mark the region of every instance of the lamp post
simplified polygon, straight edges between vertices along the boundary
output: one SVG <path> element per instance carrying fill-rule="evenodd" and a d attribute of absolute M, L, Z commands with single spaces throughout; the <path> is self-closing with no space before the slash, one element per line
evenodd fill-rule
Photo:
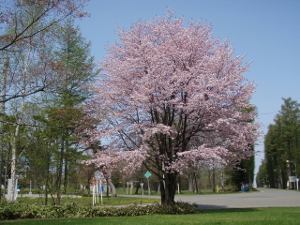
<path fill-rule="evenodd" d="M 294 170 L 296 179 L 295 178 L 296 181 L 296 186 L 298 191 L 298 181 L 299 179 L 297 177 L 297 166 L 295 162 L 290 160 L 286 160 L 287 163 L 294 163 L 295 171 Z"/>

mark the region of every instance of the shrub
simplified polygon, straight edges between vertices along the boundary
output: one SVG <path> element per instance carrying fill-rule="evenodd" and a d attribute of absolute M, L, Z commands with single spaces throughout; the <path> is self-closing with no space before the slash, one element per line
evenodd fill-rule
<path fill-rule="evenodd" d="M 88 206 L 80 206 L 74 203 L 70 204 L 63 205 L 57 206 L 41 206 L 18 203 L 2 203 L 0 206 L 0 220 L 28 219 L 49 218 L 74 218 L 97 217 L 108 217 L 127 216 L 136 216 L 158 214 L 192 214 L 199 213 L 196 206 L 188 203 L 179 202 L 171 206 L 162 206 L 158 204 L 153 205 L 141 206 L 133 205 L 124 207 L 120 207 Z"/>

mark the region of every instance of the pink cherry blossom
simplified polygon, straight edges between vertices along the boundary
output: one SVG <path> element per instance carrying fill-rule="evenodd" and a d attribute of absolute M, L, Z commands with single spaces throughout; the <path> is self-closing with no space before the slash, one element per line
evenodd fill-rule
<path fill-rule="evenodd" d="M 173 19 L 173 13 L 169 11 L 164 18 L 157 18 L 143 23 L 139 21 L 127 30 L 119 28 L 120 41 L 111 46 L 107 46 L 108 54 L 101 64 L 103 72 L 98 82 L 93 88 L 97 94 L 90 105 L 93 109 L 94 116 L 102 120 L 96 130 L 90 131 L 91 137 L 90 141 L 107 137 L 109 142 L 105 152 L 100 152 L 89 162 L 98 165 L 106 164 L 111 166 L 122 160 L 127 162 L 126 170 L 133 171 L 143 164 L 153 174 L 157 176 L 165 185 L 162 189 L 162 204 L 168 205 L 173 203 L 176 186 L 176 177 L 179 172 L 193 164 L 209 162 L 213 159 L 220 164 L 232 164 L 253 155 L 252 147 L 260 134 L 258 131 L 259 125 L 254 122 L 256 115 L 255 108 L 249 101 L 254 91 L 255 85 L 247 81 L 243 75 L 249 68 L 249 64 L 243 65 L 243 56 L 233 56 L 233 49 L 228 40 L 213 39 L 210 25 L 192 22 L 185 28 L 183 18 Z"/>

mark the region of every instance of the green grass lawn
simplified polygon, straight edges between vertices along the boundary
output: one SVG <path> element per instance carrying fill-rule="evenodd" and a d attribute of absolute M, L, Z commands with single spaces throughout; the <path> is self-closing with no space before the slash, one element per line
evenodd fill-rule
<path fill-rule="evenodd" d="M 219 192 L 214 192 L 210 189 L 203 189 L 199 190 L 199 193 L 190 192 L 187 190 L 181 190 L 181 194 L 186 195 L 200 195 L 217 194 L 224 194 L 237 193 L 237 191 L 224 190 L 226 191 L 222 192 L 219 188 Z M 126 189 L 120 188 L 116 188 L 117 192 L 117 193 L 122 195 L 126 194 Z M 151 195 L 155 195 L 159 196 L 155 190 L 151 190 Z M 143 194 L 148 195 L 148 191 L 146 188 Z M 133 188 L 132 192 L 134 196 L 135 194 L 136 188 Z M 141 189 L 138 190 L 138 195 L 140 195 L 142 194 Z M 178 194 L 177 190 L 175 194 L 178 195 Z M 256 191 L 256 189 L 253 189 L 253 191 Z"/>
<path fill-rule="evenodd" d="M 136 204 L 140 205 L 160 202 L 160 199 L 157 199 L 139 198 L 138 195 L 135 197 L 108 197 L 104 196 L 103 199 L 103 204 L 104 206 L 111 205 L 121 205 Z M 64 204 L 75 203 L 79 205 L 92 205 L 92 197 L 73 198 L 63 197 L 61 200 L 61 204 Z M 42 205 L 46 204 L 45 203 L 45 199 L 41 197 L 42 198 L 18 198 L 17 201 L 19 203 Z M 48 198 L 48 204 L 50 205 L 52 204 L 52 200 Z M 98 199 L 100 203 L 101 202 L 99 197 Z"/>
<path fill-rule="evenodd" d="M 77 219 L 63 219 L 41 220 L 28 220 L 6 221 L 1 221 L 0 224 L 4 224 L 11 225 L 9 224 L 28 225 L 63 225 L 67 224 L 74 225 L 101 225 L 105 224 L 116 225 L 122 224 L 127 225 L 159 225 L 198 224 L 211 225 L 216 224 L 227 225 L 231 224 L 244 225 L 265 225 L 270 224 L 289 225 L 300 224 L 300 207 L 280 207 L 276 208 L 258 208 L 236 209 L 208 210 L 203 210 L 202 214 L 190 215 L 154 215 L 148 216 L 126 217 L 109 217 Z"/>
<path fill-rule="evenodd" d="M 119 205 L 138 204 L 142 204 L 159 203 L 161 199 L 157 198 L 159 199 L 140 198 L 141 193 L 137 194 L 139 195 L 132 195 L 135 197 L 111 197 L 103 196 L 103 205 Z M 67 197 L 63 197 L 61 200 L 61 204 L 65 204 L 74 203 L 81 205 L 91 205 L 92 203 L 92 197 L 72 198 Z M 32 204 L 41 205 L 45 205 L 45 199 L 44 197 L 36 198 L 31 198 L 23 197 L 20 194 L 16 201 L 19 203 Z M 187 190 L 183 190 L 181 194 L 182 195 L 204 195 L 217 194 L 219 193 L 214 193 L 210 190 L 203 190 L 199 193 L 197 194 L 188 192 Z M 48 197 L 48 204 L 51 205 L 52 203 L 52 199 Z M 221 194 L 227 193 L 228 194 L 233 193 L 237 193 L 235 192 L 226 191 Z M 151 194 L 152 196 L 156 196 L 160 197 L 155 193 L 157 192 L 152 192 Z M 123 194 L 121 189 L 118 189 L 119 194 Z M 148 192 L 146 192 L 144 196 L 148 196 Z M 100 201 L 100 197 L 98 200 Z"/>

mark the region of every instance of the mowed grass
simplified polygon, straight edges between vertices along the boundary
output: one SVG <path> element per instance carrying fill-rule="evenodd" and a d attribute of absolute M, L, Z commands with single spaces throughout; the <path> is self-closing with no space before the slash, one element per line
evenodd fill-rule
<path fill-rule="evenodd" d="M 26 225 L 61 225 L 65 224 L 76 225 L 101 225 L 105 224 L 116 225 L 161 225 L 196 224 L 211 225 L 215 224 L 226 225 L 232 224 L 243 225 L 263 225 L 272 224 L 289 225 L 300 224 L 300 207 L 280 207 L 276 208 L 257 208 L 235 209 L 204 210 L 203 210 L 201 214 L 191 215 L 155 215 L 131 217 L 110 217 L 75 219 L 63 219 L 41 220 L 29 220 L 7 221 L 1 221 L 0 224 L 4 224 L 11 225 L 9 224 Z"/>
<path fill-rule="evenodd" d="M 161 199 L 157 199 L 139 198 L 138 196 L 134 197 L 108 197 L 104 196 L 102 202 L 104 206 L 115 205 L 127 205 L 134 204 L 141 205 L 146 204 L 159 203 Z M 61 200 L 61 204 L 66 204 L 75 203 L 79 205 L 92 205 L 92 197 L 73 198 L 63 197 Z M 45 199 L 43 198 L 18 198 L 17 201 L 19 203 L 30 204 L 41 205 L 45 205 Z M 48 205 L 51 205 L 53 201 L 51 200 L 53 199 L 48 199 Z M 101 201 L 99 197 L 97 200 L 98 201 L 98 205 L 100 205 Z"/>

